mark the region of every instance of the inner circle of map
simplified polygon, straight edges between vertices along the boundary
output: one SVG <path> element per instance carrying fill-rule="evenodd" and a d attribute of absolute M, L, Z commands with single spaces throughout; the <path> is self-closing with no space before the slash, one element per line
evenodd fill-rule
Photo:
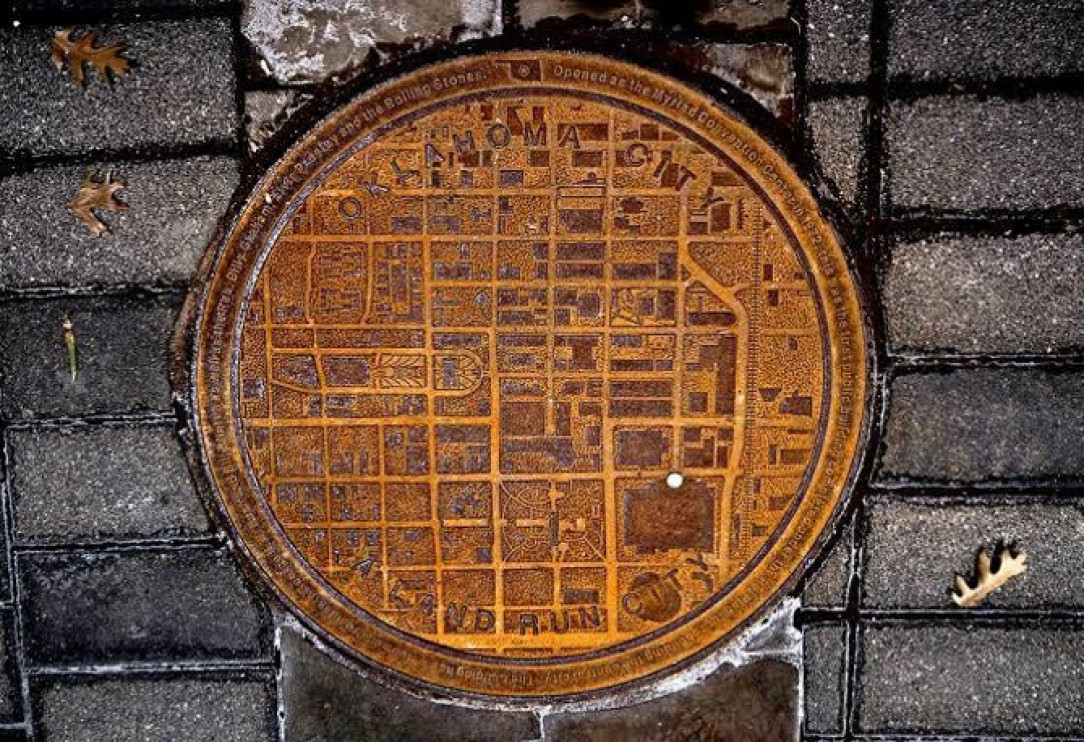
<path fill-rule="evenodd" d="M 263 243 L 237 313 L 235 419 L 259 517 L 286 549 L 256 559 L 272 572 L 288 560 L 343 615 L 426 652 L 524 668 L 571 665 L 670 640 L 678 657 L 697 649 L 677 636 L 750 584 L 775 548 L 805 554 L 832 512 L 850 467 L 838 464 L 821 497 L 811 497 L 842 379 L 852 406 L 861 407 L 862 341 L 856 301 L 841 254 L 815 254 L 803 241 L 794 206 L 770 197 L 756 170 L 763 162 L 699 132 L 691 114 L 579 88 L 562 55 L 490 55 L 486 69 L 503 71 L 505 85 L 484 85 L 484 94 L 449 90 L 463 72 L 447 72 L 443 95 L 400 92 L 409 114 L 383 117 L 371 134 L 329 154 L 324 166 L 290 191 L 276 226 Z M 397 670 L 446 684 L 494 693 L 548 692 L 543 683 L 522 689 L 491 687 L 448 669 L 420 671 L 412 659 Z M 825 272 L 844 280 L 849 294 L 826 309 Z M 847 367 L 840 365 L 840 316 L 852 321 Z M 233 521 L 248 524 L 224 494 Z M 333 625 L 333 636 L 367 652 Z"/>

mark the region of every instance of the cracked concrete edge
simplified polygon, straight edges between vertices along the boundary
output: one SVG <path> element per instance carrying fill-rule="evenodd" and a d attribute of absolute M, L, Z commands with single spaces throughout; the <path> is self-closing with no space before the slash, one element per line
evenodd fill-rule
<path fill-rule="evenodd" d="M 287 714 L 285 705 L 284 680 L 284 668 L 282 660 L 282 630 L 284 623 L 284 615 L 277 606 L 273 606 L 271 610 L 274 629 L 272 640 L 272 650 L 275 661 L 275 672 L 274 676 L 276 724 L 278 735 L 277 739 L 286 742 L 286 720 Z"/>
<path fill-rule="evenodd" d="M 736 42 L 720 42 L 671 50 L 670 56 L 684 63 L 688 72 L 706 74 L 748 96 L 751 105 L 755 104 L 784 125 L 793 124 L 795 83 L 794 50 L 787 45 L 767 42 L 750 43 Z M 320 97 L 316 94 L 292 87 L 279 87 L 266 90 L 250 90 L 245 93 L 245 143 L 250 156 L 261 156 L 282 146 L 284 130 L 292 129 L 297 133 L 296 124 L 298 120 L 311 123 L 311 115 L 307 114 Z"/>
<path fill-rule="evenodd" d="M 342 80 L 364 68 L 371 54 L 382 57 L 381 47 L 400 46 L 420 48 L 444 41 L 457 42 L 501 34 L 503 30 L 503 3 L 499 0 L 437 0 L 431 8 L 424 2 L 401 3 L 388 0 L 335 0 L 317 8 L 304 0 L 245 0 L 240 30 L 258 54 L 263 71 L 282 85 L 303 84 Z"/>
<path fill-rule="evenodd" d="M 787 663 L 801 670 L 802 663 L 802 633 L 795 627 L 794 615 L 800 604 L 799 598 L 787 597 L 765 616 L 730 640 L 716 647 L 684 669 L 652 680 L 641 686 L 616 690 L 589 698 L 548 703 L 496 697 L 487 698 L 462 696 L 429 687 L 421 687 L 409 681 L 355 661 L 332 642 L 317 634 L 288 610 L 272 608 L 275 625 L 274 644 L 275 652 L 280 653 L 282 632 L 287 629 L 299 634 L 331 660 L 370 681 L 417 699 L 441 705 L 490 711 L 523 712 L 533 713 L 539 721 L 543 742 L 545 741 L 545 718 L 560 714 L 618 709 L 653 701 L 693 687 L 711 675 L 725 668 L 735 670 L 759 660 L 771 659 Z M 284 696 L 281 685 L 284 669 L 280 664 L 278 671 L 278 708 L 281 726 L 285 724 Z M 802 712 L 799 704 L 796 730 L 800 728 Z M 799 682 L 799 702 L 802 697 Z"/>
<path fill-rule="evenodd" d="M 246 137 L 249 153 L 255 153 L 265 146 L 268 140 L 272 138 L 293 115 L 311 102 L 314 98 L 313 94 L 289 88 L 281 88 L 274 90 L 258 90 L 246 92 L 244 96 L 245 108 L 244 120 Z"/>
<path fill-rule="evenodd" d="M 314 23 L 309 16 L 311 10 L 299 0 L 246 0 L 241 31 L 252 45 L 264 73 L 284 87 L 300 84 L 341 84 L 392 59 L 435 46 L 445 46 L 504 34 L 502 3 L 497 0 L 447 0 L 453 4 L 446 17 L 428 21 L 381 18 L 378 5 L 388 0 L 334 0 L 323 13 L 323 24 Z M 790 45 L 773 42 L 705 41 L 693 45 L 673 42 L 663 55 L 683 62 L 692 73 L 707 73 L 746 93 L 777 119 L 790 120 L 793 116 L 795 81 L 795 51 Z M 267 131 L 257 138 L 249 128 L 250 149 L 254 151 L 304 101 L 287 99 L 283 91 L 258 91 L 265 98 L 256 116 Z M 583 35 L 573 27 L 566 30 L 570 39 Z M 418 4 L 407 3 L 408 12 L 419 13 Z M 650 26 L 627 25 L 628 29 L 648 30 Z M 280 98 L 276 106 L 269 98 L 277 94 Z M 383 22 L 387 27 L 384 34 L 377 27 Z"/>

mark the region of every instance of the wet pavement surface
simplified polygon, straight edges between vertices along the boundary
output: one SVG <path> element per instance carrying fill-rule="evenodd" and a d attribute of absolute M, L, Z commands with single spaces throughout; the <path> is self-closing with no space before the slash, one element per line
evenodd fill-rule
<path fill-rule="evenodd" d="M 0 740 L 547 740 L 586 739 L 782 741 L 1084 739 L 1080 543 L 1084 525 L 1081 455 L 1080 229 L 1084 220 L 1081 143 L 1084 6 L 1068 0 L 1039 7 L 1009 0 L 924 4 L 908 0 L 678 3 L 497 0 L 304 3 L 254 0 L 245 7 L 208 0 L 21 0 L 0 32 L 0 414 L 6 568 L 0 573 Z M 266 590 L 186 468 L 189 420 L 170 379 L 172 337 L 190 283 L 239 183 L 259 173 L 305 113 L 301 103 L 338 96 L 341 82 L 358 73 L 381 79 L 416 55 L 445 58 L 481 37 L 542 39 L 627 55 L 695 82 L 717 79 L 748 94 L 753 120 L 797 160 L 834 217 L 864 284 L 877 339 L 876 422 L 851 506 L 814 570 L 759 631 L 650 694 L 625 692 L 582 707 L 516 706 L 485 699 L 473 705 L 351 661 L 304 626 Z M 98 45 L 123 42 L 133 67 L 110 84 L 88 67 L 86 89 L 50 61 L 52 35 L 66 25 L 103 31 Z M 972 571 L 976 552 L 1003 542 L 1028 553 L 1029 567 L 976 608 L 958 608 L 948 596 L 954 573 Z M 117 175 L 124 212 L 98 211 L 111 233 L 96 239 L 67 208 L 89 171 Z M 71 319 L 78 347 L 74 382 L 62 326 Z"/>

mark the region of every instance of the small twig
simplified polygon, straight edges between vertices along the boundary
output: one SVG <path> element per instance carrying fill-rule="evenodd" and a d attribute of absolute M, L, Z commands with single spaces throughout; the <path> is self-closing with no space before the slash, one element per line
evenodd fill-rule
<path fill-rule="evenodd" d="M 79 370 L 78 351 L 76 338 L 72 321 L 69 317 L 65 317 L 63 323 L 63 333 L 69 372 L 73 383 L 77 378 Z"/>

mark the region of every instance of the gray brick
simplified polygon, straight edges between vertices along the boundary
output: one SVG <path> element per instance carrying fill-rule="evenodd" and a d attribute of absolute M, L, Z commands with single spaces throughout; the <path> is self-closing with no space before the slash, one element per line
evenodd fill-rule
<path fill-rule="evenodd" d="M 0 303 L 0 386 L 3 414 L 10 419 L 148 411 L 170 410 L 170 391 L 167 368 L 167 348 L 181 299 L 166 296 L 141 299 L 103 298 L 68 298 Z M 62 327 L 66 315 L 73 321 L 79 354 L 79 374 L 73 383 L 69 373 Z"/>
<path fill-rule="evenodd" d="M 796 737 L 798 681 L 797 671 L 792 665 L 772 660 L 753 662 L 740 668 L 724 667 L 698 684 L 656 700 L 619 709 L 549 716 L 545 719 L 546 739 L 552 742 L 611 742 L 615 740 L 636 740 L 640 742 L 675 742 L 679 740 L 711 740 L 715 742 L 778 742 Z"/>
<path fill-rule="evenodd" d="M 889 183 L 893 207 L 959 210 L 990 209 L 1020 209 L 1084 205 L 1084 138 L 1079 136 L 1079 123 L 1084 117 L 1084 98 L 1045 94 L 1020 101 L 982 99 L 970 96 L 928 98 L 890 105 L 886 126 Z"/>
<path fill-rule="evenodd" d="M 497 0 L 360 0 L 354 2 L 313 3 L 308 0 L 250 0 L 244 4 L 242 31 L 265 61 L 274 77 L 281 82 L 321 82 L 360 67 L 378 45 L 415 44 L 496 34 L 501 32 L 501 3 Z"/>
<path fill-rule="evenodd" d="M 110 86 L 93 73 L 85 89 L 54 68 L 50 61 L 52 27 L 26 27 L 0 29 L 0 108 L 6 125 L 0 129 L 0 148 L 29 149 L 35 153 L 69 153 L 110 148 L 200 144 L 211 141 L 230 141 L 236 138 L 237 115 L 231 59 L 231 40 L 229 19 L 177 21 L 110 26 L 103 42 L 124 41 L 127 45 L 126 57 L 133 61 L 133 69 Z"/>
<path fill-rule="evenodd" d="M 1038 353 L 1084 347 L 1084 307 L 1079 300 L 1079 287 L 1084 284 L 1084 236 L 1077 234 L 1041 234 L 1012 237 L 961 237 L 945 236 L 894 245 L 884 282 L 885 311 L 890 348 L 894 352 L 960 351 L 970 353 Z"/>
<path fill-rule="evenodd" d="M 1021 0 L 955 0 L 951 3 L 933 4 L 919 0 L 890 0 L 889 5 L 894 21 L 891 25 L 889 71 L 891 75 L 906 75 L 918 78 L 995 78 L 1005 76 L 1037 76 L 1084 71 L 1084 9 L 1078 0 L 1054 0 L 1050 2 L 1032 3 Z"/>
<path fill-rule="evenodd" d="M 1066 556 L 1084 553 L 1084 511 L 1079 504 L 1053 505 L 1006 504 L 934 505 L 906 502 L 879 501 L 871 506 L 865 553 L 867 561 L 864 573 L 864 604 L 880 608 L 917 607 L 941 608 L 954 606 L 948 594 L 955 573 L 973 574 L 975 554 L 981 545 L 992 551 L 996 542 L 1014 543 L 1028 555 L 1029 571 L 1014 578 L 986 599 L 984 605 L 994 607 L 1051 608 L 1079 607 L 1084 604 L 1084 578 L 1077 560 Z"/>
<path fill-rule="evenodd" d="M 14 723 L 23 721 L 22 704 L 22 693 L 15 647 L 14 615 L 10 610 L 0 611 L 0 723 Z"/>
<path fill-rule="evenodd" d="M 804 725 L 806 733 L 825 734 L 838 734 L 842 732 L 842 712 L 845 665 L 845 648 L 846 628 L 839 624 L 821 624 L 807 627 L 803 632 L 803 653 Z"/>
<path fill-rule="evenodd" d="M 11 603 L 12 597 L 8 554 L 7 547 L 7 541 L 10 536 L 7 528 L 0 528 L 0 603 L 7 604 Z M 0 495 L 5 495 L 3 483 L 0 480 Z M 0 477 L 3 477 L 4 468 L 0 464 Z M 0 438 L 0 450 L 3 446 L 3 440 Z"/>
<path fill-rule="evenodd" d="M 285 628 L 281 630 L 282 674 L 282 701 L 285 713 L 285 742 L 355 742 L 360 739 L 375 742 L 434 742 L 469 740 L 476 742 L 513 742 L 538 739 L 539 733 L 536 718 L 531 713 L 486 711 L 424 701 L 372 681 L 328 656 L 295 631 Z"/>
<path fill-rule="evenodd" d="M 139 661 L 257 658 L 267 654 L 270 634 L 268 612 L 245 585 L 228 552 L 198 548 L 127 553 L 76 554 L 40 553 L 18 557 L 22 579 L 27 652 L 31 662 L 38 665 L 100 664 Z"/>
<path fill-rule="evenodd" d="M 169 426 L 118 427 L 98 425 L 85 427 L 14 431 L 9 436 L 15 515 L 15 543 L 34 544 L 198 535 L 208 531 L 210 522 L 191 482 L 180 443 Z"/>
<path fill-rule="evenodd" d="M 1081 668 L 1084 664 L 1084 632 L 1079 629 L 1023 629 L 885 626 L 865 629 L 858 709 L 858 730 L 872 733 L 915 732 L 1079 735 L 1084 729 Z"/>
<path fill-rule="evenodd" d="M 803 606 L 826 607 L 842 607 L 846 601 L 850 571 L 853 525 L 849 521 L 832 543 L 829 553 L 824 557 L 817 570 L 810 578 L 801 595 Z"/>
<path fill-rule="evenodd" d="M 880 480 L 922 480 L 975 482 L 1034 478 L 1077 477 L 1084 473 L 1084 448 L 1078 444 L 1084 436 L 1084 375 L 1074 372 L 1045 371 L 1029 368 L 963 369 L 942 373 L 909 373 L 896 377 L 891 384 L 883 455 L 877 475 Z"/>
<path fill-rule="evenodd" d="M 231 0 L 17 0 L 10 4 L 16 18 L 26 13 L 44 13 L 77 11 L 79 12 L 96 11 L 103 15 L 116 12 L 137 11 L 147 12 L 179 10 L 204 11 L 213 11 L 228 8 Z"/>
<path fill-rule="evenodd" d="M 270 679 L 251 673 L 241 676 L 220 677 L 210 676 L 158 678 L 148 677 L 76 677 L 39 680 L 33 687 L 39 732 L 44 739 L 68 742 L 100 742 L 107 740 L 118 742 L 256 742 L 276 739 L 273 685 Z"/>
<path fill-rule="evenodd" d="M 111 172 L 127 184 L 118 197 L 130 208 L 117 214 L 105 213 L 102 218 L 112 231 L 98 239 L 66 209 L 87 172 L 87 167 L 47 167 L 0 181 L 0 283 L 6 287 L 61 286 L 126 283 L 179 283 L 189 281 L 239 180 L 237 162 L 229 157 L 154 161 L 102 163 L 96 166 L 100 173 Z"/>
<path fill-rule="evenodd" d="M 810 82 L 827 83 L 864 82 L 869 74 L 870 50 L 870 0 L 808 0 L 806 7 L 807 16 L 806 35 L 808 46 L 807 75 Z"/>
<path fill-rule="evenodd" d="M 858 190 L 859 173 L 864 151 L 865 98 L 843 98 L 810 102 L 807 109 L 806 119 L 816 156 L 824 174 L 836 189 L 845 206 L 853 210 L 860 197 Z"/>

